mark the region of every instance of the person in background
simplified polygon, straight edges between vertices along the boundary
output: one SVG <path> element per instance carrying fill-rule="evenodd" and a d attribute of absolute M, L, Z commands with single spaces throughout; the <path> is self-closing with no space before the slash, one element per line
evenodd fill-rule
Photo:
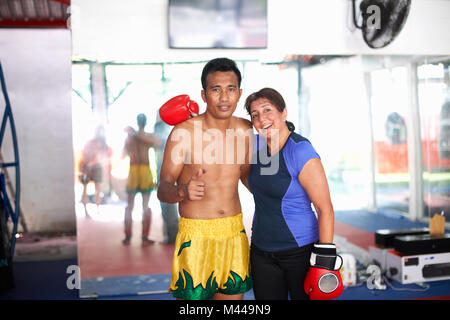
<path fill-rule="evenodd" d="M 123 151 L 123 156 L 128 155 L 130 159 L 130 168 L 126 186 L 127 194 L 127 206 L 125 210 L 124 226 L 125 236 L 122 242 L 126 245 L 130 244 L 132 233 L 132 214 L 134 207 L 134 202 L 136 194 L 140 192 L 142 196 L 142 230 L 141 239 L 143 245 L 148 245 L 155 242 L 148 238 L 151 224 L 151 210 L 149 207 L 149 201 L 150 195 L 155 186 L 149 163 L 149 148 L 153 147 L 158 148 L 162 142 L 160 138 L 153 134 L 144 131 L 147 121 L 145 114 L 139 114 L 137 117 L 138 131 L 135 131 L 131 126 L 125 129 L 128 134 L 125 143 Z"/>
<path fill-rule="evenodd" d="M 95 192 L 94 199 L 98 207 L 102 202 L 102 183 L 105 175 L 104 168 L 110 168 L 110 163 L 112 155 L 112 148 L 107 145 L 103 126 L 98 126 L 95 131 L 95 136 L 90 140 L 84 146 L 79 164 L 79 179 L 83 186 L 82 201 L 86 211 L 86 205 L 89 201 L 89 197 L 87 193 L 87 185 L 92 181 L 95 185 Z"/>
<path fill-rule="evenodd" d="M 160 204 L 163 221 L 163 227 L 164 243 L 169 244 L 174 244 L 178 230 L 178 204 L 168 203 L 160 201 Z M 171 127 L 162 121 L 158 114 L 157 120 L 154 126 L 154 133 L 163 141 L 160 147 L 155 149 L 158 181 L 159 181 L 161 167 L 163 159 L 163 155 L 166 141 L 171 129 Z"/>

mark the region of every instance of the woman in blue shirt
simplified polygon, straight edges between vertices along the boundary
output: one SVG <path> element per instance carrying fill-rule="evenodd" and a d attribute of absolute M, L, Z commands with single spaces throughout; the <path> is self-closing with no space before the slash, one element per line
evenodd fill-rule
<path fill-rule="evenodd" d="M 275 89 L 265 88 L 252 94 L 246 99 L 245 106 L 251 118 L 252 123 L 258 134 L 255 139 L 251 169 L 248 178 L 243 181 L 254 196 L 255 210 L 252 227 L 251 250 L 251 266 L 254 285 L 254 293 L 256 299 L 294 299 L 308 299 L 308 295 L 304 293 L 303 284 L 310 265 L 310 257 L 316 242 L 332 244 L 334 231 L 334 214 L 326 176 L 319 156 L 309 141 L 295 132 L 293 124 L 286 121 L 287 112 L 284 100 Z M 311 202 L 314 206 L 317 216 L 312 209 Z"/>

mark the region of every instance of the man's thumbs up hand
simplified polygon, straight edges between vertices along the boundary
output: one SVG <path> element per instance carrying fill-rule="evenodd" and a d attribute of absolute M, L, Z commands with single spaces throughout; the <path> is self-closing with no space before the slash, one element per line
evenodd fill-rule
<path fill-rule="evenodd" d="M 185 190 L 187 194 L 187 199 L 193 201 L 200 200 L 204 197 L 205 191 L 205 184 L 201 179 L 201 177 L 207 172 L 203 169 L 199 169 L 191 178 L 186 186 Z"/>

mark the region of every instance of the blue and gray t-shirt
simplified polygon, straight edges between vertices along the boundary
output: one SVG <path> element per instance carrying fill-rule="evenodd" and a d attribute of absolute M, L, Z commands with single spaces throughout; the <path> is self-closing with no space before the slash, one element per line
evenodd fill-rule
<path fill-rule="evenodd" d="M 313 158 L 320 158 L 308 139 L 296 133 L 292 132 L 280 152 L 273 156 L 270 155 L 266 141 L 260 136 L 256 134 L 253 158 L 249 180 L 249 185 L 255 201 L 255 212 L 252 227 L 252 243 L 261 250 L 273 252 L 291 249 L 318 241 L 318 222 L 315 214 L 311 206 L 311 200 L 298 180 L 298 176 L 306 163 Z M 271 172 L 270 167 L 278 169 Z"/>

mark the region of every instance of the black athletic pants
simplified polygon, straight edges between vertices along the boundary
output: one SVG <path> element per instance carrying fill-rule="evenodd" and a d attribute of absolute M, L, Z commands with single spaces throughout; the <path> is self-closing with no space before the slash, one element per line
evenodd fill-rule
<path fill-rule="evenodd" d="M 310 266 L 310 257 L 313 246 L 313 243 L 300 247 L 284 251 L 274 252 L 266 252 L 259 249 L 252 243 L 250 251 L 251 267 L 251 271 L 253 279 L 253 289 L 256 300 L 288 300 L 288 294 L 291 300 L 306 300 L 310 298 L 305 293 L 303 287 L 304 280 Z"/>

